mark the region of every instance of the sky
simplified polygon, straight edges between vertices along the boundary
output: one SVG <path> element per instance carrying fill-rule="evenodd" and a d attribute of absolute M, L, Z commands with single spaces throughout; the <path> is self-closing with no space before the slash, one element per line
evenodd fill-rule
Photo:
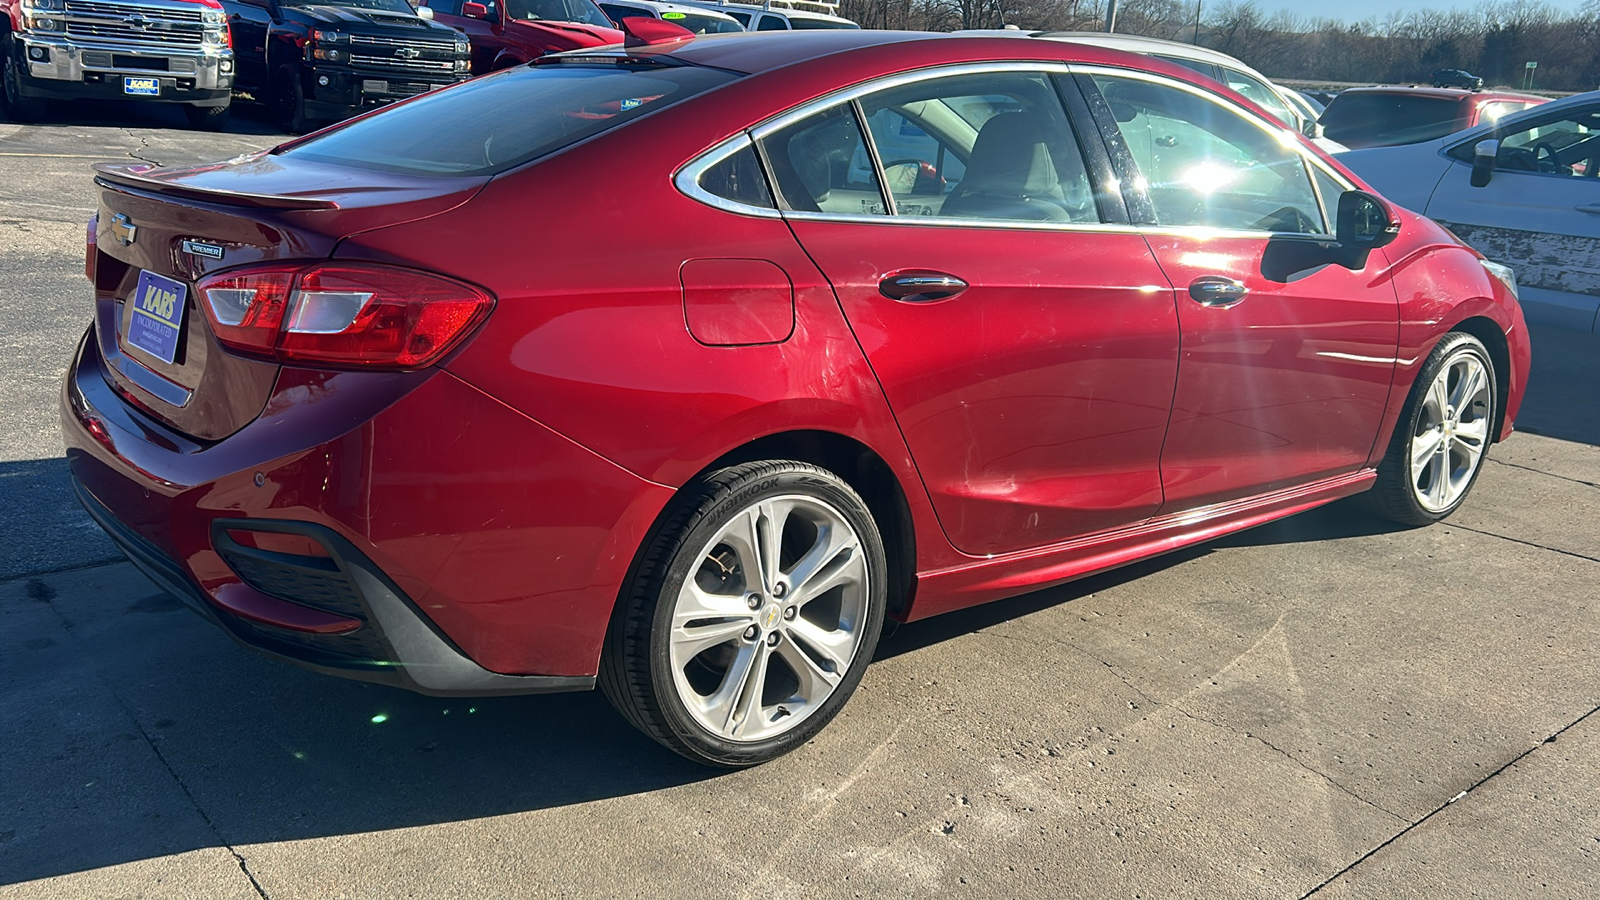
<path fill-rule="evenodd" d="M 1370 18 L 1382 20 L 1391 12 L 1405 13 L 1427 9 L 1454 10 L 1476 10 L 1485 6 L 1484 0 L 1337 0 L 1333 2 L 1320 2 L 1312 0 L 1257 0 L 1258 5 L 1263 11 L 1271 13 L 1281 10 L 1288 10 L 1300 16 L 1312 18 L 1332 18 L 1354 21 Z M 1548 5 L 1559 13 L 1572 13 L 1583 7 L 1583 0 L 1548 0 Z M 1204 6 L 1221 6 L 1220 0 L 1202 0 Z"/>

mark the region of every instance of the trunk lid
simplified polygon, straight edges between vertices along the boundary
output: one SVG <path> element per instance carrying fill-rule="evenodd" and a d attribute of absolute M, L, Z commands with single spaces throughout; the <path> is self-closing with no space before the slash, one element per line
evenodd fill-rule
<path fill-rule="evenodd" d="M 461 205 L 489 180 L 485 177 L 434 177 L 398 175 L 308 161 L 263 152 L 212 165 L 167 169 L 144 166 L 95 166 L 100 196 L 96 232 L 96 333 L 113 385 L 123 396 L 172 428 L 205 442 L 223 439 L 258 417 L 270 397 L 280 368 L 276 363 L 235 355 L 215 341 L 194 284 L 209 273 L 266 260 L 325 260 L 341 238 L 376 227 L 424 218 Z"/>

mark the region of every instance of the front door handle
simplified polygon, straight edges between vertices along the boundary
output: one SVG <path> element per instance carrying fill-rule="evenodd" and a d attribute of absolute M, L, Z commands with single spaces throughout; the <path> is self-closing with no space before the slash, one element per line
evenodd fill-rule
<path fill-rule="evenodd" d="M 887 298 L 907 302 L 927 302 L 951 298 L 966 290 L 969 285 L 966 281 L 949 274 L 933 271 L 917 270 L 897 272 L 884 277 L 879 283 L 879 292 Z"/>
<path fill-rule="evenodd" d="M 1229 308 L 1241 302 L 1249 292 L 1248 288 L 1236 280 L 1219 276 L 1204 276 L 1194 280 L 1189 287 L 1189 294 L 1192 299 L 1204 306 L 1215 308 Z"/>
<path fill-rule="evenodd" d="M 1600 204 L 1588 204 L 1584 205 L 1575 206 L 1576 211 L 1591 214 L 1595 214 L 1600 215 Z"/>

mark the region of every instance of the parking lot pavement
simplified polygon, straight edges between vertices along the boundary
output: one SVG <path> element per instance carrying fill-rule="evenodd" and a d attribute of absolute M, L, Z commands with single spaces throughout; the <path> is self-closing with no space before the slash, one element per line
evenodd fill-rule
<path fill-rule="evenodd" d="M 1496 448 L 1467 507 L 1446 525 L 1396 531 L 1341 504 L 1083 582 L 904 627 L 886 641 L 854 700 L 812 745 L 757 771 L 718 774 L 677 759 L 626 726 L 597 694 L 469 700 L 428 698 L 311 674 L 244 652 L 118 561 L 70 506 L 54 421 L 56 379 L 84 323 L 80 231 L 91 202 L 83 158 L 1 157 L 0 218 L 34 230 L 0 245 L 4 399 L 0 407 L 0 512 L 11 547 L 0 582 L 0 898 L 648 896 L 785 897 L 926 896 L 1594 896 L 1600 888 L 1599 774 L 1592 765 L 1600 738 L 1600 451 L 1592 386 L 1600 380 L 1600 340 L 1536 331 L 1538 360 L 1522 435 Z M 103 124 L 0 128 L 0 149 L 69 147 L 85 156 L 125 154 L 137 142 L 204 159 L 272 142 L 270 135 L 195 135 Z"/>

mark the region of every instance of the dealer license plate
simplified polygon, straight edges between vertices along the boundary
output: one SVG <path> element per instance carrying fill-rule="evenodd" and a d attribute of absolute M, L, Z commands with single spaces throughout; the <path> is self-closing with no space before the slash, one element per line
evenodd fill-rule
<path fill-rule="evenodd" d="M 129 95 L 148 96 L 160 96 L 160 91 L 159 79 L 154 77 L 146 77 L 124 76 L 123 81 L 124 93 Z"/>
<path fill-rule="evenodd" d="M 125 337 L 126 343 L 169 364 L 174 363 L 185 304 L 187 287 L 182 283 L 148 271 L 141 271 L 134 295 L 128 302 L 133 306 Z"/>

